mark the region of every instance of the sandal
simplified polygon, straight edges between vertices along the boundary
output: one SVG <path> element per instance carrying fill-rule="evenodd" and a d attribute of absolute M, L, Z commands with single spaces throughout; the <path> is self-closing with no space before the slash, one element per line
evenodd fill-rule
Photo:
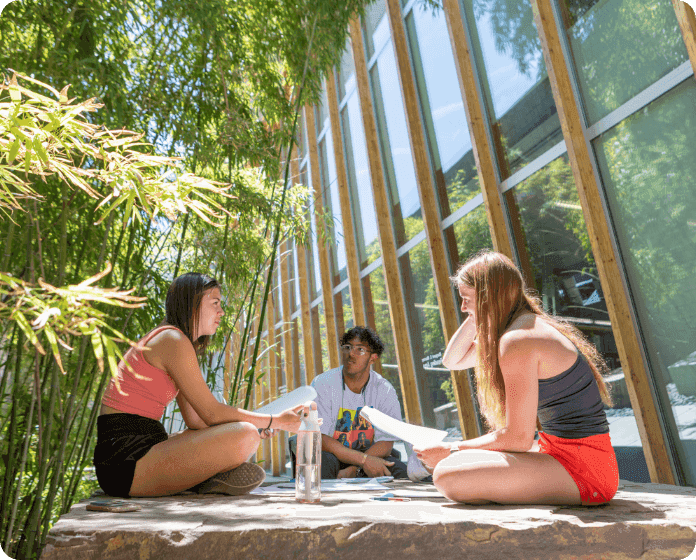
<path fill-rule="evenodd" d="M 263 468 L 256 464 L 246 462 L 231 470 L 219 473 L 195 486 L 195 491 L 201 494 L 220 493 L 235 496 L 245 494 L 256 488 L 265 480 L 266 474 Z"/>

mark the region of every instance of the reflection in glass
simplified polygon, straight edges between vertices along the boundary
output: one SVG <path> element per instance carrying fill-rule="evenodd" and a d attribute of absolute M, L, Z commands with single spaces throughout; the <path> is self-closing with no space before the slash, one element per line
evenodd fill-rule
<path fill-rule="evenodd" d="M 321 172 L 321 179 L 323 198 L 323 203 L 326 214 L 332 218 L 332 227 L 330 233 L 332 241 L 329 245 L 329 255 L 333 278 L 333 287 L 347 278 L 347 263 L 343 233 L 342 216 L 339 197 L 337 176 L 334 157 L 334 149 L 331 131 L 329 128 L 319 145 L 318 149 Z"/>
<path fill-rule="evenodd" d="M 403 398 L 400 381 L 393 332 L 390 317 L 385 280 L 382 267 L 380 267 L 367 276 L 363 285 L 363 290 L 370 293 L 366 297 L 371 303 L 367 310 L 367 319 L 368 325 L 375 330 L 385 344 L 385 349 L 379 361 L 378 367 L 374 368 L 393 385 L 403 409 Z"/>
<path fill-rule="evenodd" d="M 309 237 L 312 248 L 307 250 L 307 264 L 308 272 L 307 276 L 309 284 L 310 301 L 316 299 L 321 292 L 322 288 L 320 272 L 320 267 L 318 247 L 319 242 L 317 236 L 318 231 L 317 226 L 317 217 L 314 193 L 313 188 L 308 196 L 307 217 L 309 225 Z M 309 161 L 303 173 L 303 184 L 310 185 L 309 176 L 316 171 L 310 168 Z"/>
<path fill-rule="evenodd" d="M 353 313 L 350 296 L 349 287 L 347 287 L 340 291 L 340 298 L 337 309 L 339 313 L 342 324 L 337 326 L 337 334 L 339 338 L 342 336 L 345 331 L 355 326 Z"/>
<path fill-rule="evenodd" d="M 413 58 L 417 84 L 424 112 L 427 133 L 429 140 L 437 188 L 442 207 L 442 217 L 448 216 L 464 203 L 458 188 L 470 182 L 477 174 L 463 102 L 443 10 L 434 11 L 416 6 L 407 17 L 406 26 Z M 478 192 L 478 183 L 474 186 Z"/>
<path fill-rule="evenodd" d="M 689 58 L 679 27 L 672 4 L 664 0 L 559 0 L 564 22 L 567 28 L 575 65 L 589 123 L 593 124 Z"/>
<path fill-rule="evenodd" d="M 313 333 L 319 332 L 319 337 L 314 337 L 314 356 L 317 361 L 316 370 L 322 372 L 330 368 L 329 363 L 328 345 L 333 343 L 327 339 L 327 331 L 323 300 L 318 305 L 312 308 L 311 312 Z"/>
<path fill-rule="evenodd" d="M 329 107 L 326 78 L 324 80 L 319 102 L 315 106 L 315 115 L 316 135 L 319 136 L 324 127 L 329 125 Z"/>
<path fill-rule="evenodd" d="M 345 95 L 354 89 L 356 84 L 355 69 L 352 52 L 352 47 L 350 37 L 346 40 L 346 47 L 343 52 L 340 64 L 340 68 L 338 77 L 339 87 L 338 91 L 339 95 L 339 101 L 343 99 Z"/>
<path fill-rule="evenodd" d="M 381 254 L 381 249 L 379 243 L 368 156 L 366 147 L 360 107 L 357 92 L 354 91 L 349 97 L 346 107 L 341 114 L 348 173 L 351 190 L 351 201 L 357 241 L 361 264 L 359 268 L 363 268 L 378 258 Z"/>
<path fill-rule="evenodd" d="M 457 415 L 446 414 L 439 407 L 448 402 L 442 384 L 450 379 L 450 372 L 442 366 L 441 360 L 446 342 L 444 337 L 427 244 L 424 240 L 400 258 L 400 262 L 405 292 L 409 294 L 406 303 L 406 309 L 409 322 L 411 349 L 413 354 L 422 416 L 425 425 L 432 426 L 442 424 L 443 420 L 453 421 Z"/>
<path fill-rule="evenodd" d="M 507 199 L 513 198 L 519 209 L 512 213 L 519 216 L 520 237 L 517 241 L 520 265 L 529 286 L 538 293 L 546 311 L 574 325 L 593 343 L 604 358 L 610 370 L 604 378 L 615 398 L 614 408 L 606 410 L 612 442 L 617 454 L 620 478 L 649 482 L 634 414 L 630 407 L 624 378 L 602 288 L 600 281 L 571 168 L 566 155 L 556 159 L 509 191 Z"/>
<path fill-rule="evenodd" d="M 658 398 L 662 401 L 667 428 L 671 433 L 683 470 L 684 484 L 696 485 L 696 293 L 694 289 L 696 269 L 696 159 L 693 152 L 696 145 L 696 87 L 690 79 L 599 137 L 595 143 L 598 160 L 632 293 L 648 351 L 651 372 L 656 381 Z"/>
<path fill-rule="evenodd" d="M 480 250 L 488 248 L 492 248 L 492 243 L 488 221 L 485 206 L 481 204 L 456 222 L 452 227 L 447 229 L 452 230 L 456 241 L 457 249 L 456 253 L 458 257 L 455 265 L 455 269 L 462 264 Z"/>
<path fill-rule="evenodd" d="M 366 56 L 369 61 L 375 53 L 378 52 L 389 39 L 389 25 L 387 17 L 385 17 L 386 11 L 386 2 L 379 1 L 372 3 L 366 7 L 365 14 L 362 20 L 364 28 L 364 35 L 367 49 Z"/>
<path fill-rule="evenodd" d="M 537 32 L 533 19 L 531 3 L 514 0 L 472 0 L 463 3 L 467 19 L 475 24 L 468 25 L 479 68 L 485 69 L 485 75 L 480 76 L 484 97 L 493 123 L 492 132 L 502 179 L 506 178 L 563 139 Z"/>
<path fill-rule="evenodd" d="M 423 229 L 416 179 L 405 114 L 405 109 L 401 92 L 392 42 L 388 40 L 386 45 L 379 54 L 376 63 L 372 68 L 371 74 L 378 125 L 378 130 L 390 196 L 393 206 L 392 214 L 394 218 L 397 244 L 402 245 Z M 389 30 L 386 15 L 378 28 L 386 27 L 387 35 Z"/>

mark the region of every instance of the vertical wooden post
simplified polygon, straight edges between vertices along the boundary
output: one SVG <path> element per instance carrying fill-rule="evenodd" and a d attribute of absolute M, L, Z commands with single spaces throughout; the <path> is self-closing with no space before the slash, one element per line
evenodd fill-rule
<path fill-rule="evenodd" d="M 340 364 L 335 319 L 335 309 L 333 295 L 333 287 L 328 250 L 323 240 L 326 234 L 322 220 L 316 220 L 316 230 L 323 301 L 327 339 L 324 343 L 328 345 L 329 368 L 337 368 Z M 311 178 L 314 200 L 314 205 L 317 216 L 324 211 L 317 142 L 315 116 L 313 108 L 308 105 L 305 109 L 305 120 L 307 128 L 311 174 Z M 329 158 L 333 154 L 327 154 Z"/>
<path fill-rule="evenodd" d="M 675 12 L 689 56 L 694 73 L 696 75 L 696 15 L 693 8 L 681 0 L 672 0 Z"/>
<path fill-rule="evenodd" d="M 479 180 L 487 213 L 491 236 L 495 250 L 504 254 L 514 260 L 513 250 L 507 228 L 507 221 L 500 191 L 494 156 L 487 129 L 487 124 L 482 102 L 477 85 L 473 62 L 465 29 L 459 0 L 443 0 L 443 7 L 455 61 L 455 65 L 463 98 Z"/>
<path fill-rule="evenodd" d="M 406 113 L 408 130 L 421 206 L 421 213 L 425 231 L 434 283 L 443 330 L 446 341 L 452 337 L 458 328 L 458 317 L 452 293 L 449 264 L 438 209 L 439 205 L 434 178 L 430 164 L 414 76 L 412 68 L 399 0 L 386 0 L 388 17 L 390 24 L 399 77 Z M 456 389 L 456 398 L 462 431 L 465 438 L 471 438 L 478 435 L 478 426 L 469 383 L 465 372 L 452 372 L 453 385 Z"/>
<path fill-rule="evenodd" d="M 360 261 L 358 253 L 354 225 L 353 214 L 351 205 L 344 153 L 342 130 L 338 108 L 338 100 L 334 72 L 329 72 L 326 79 L 329 111 L 337 176 L 339 198 L 343 225 L 343 231 L 347 262 L 347 268 L 351 301 L 355 325 L 365 325 L 365 313 L 360 281 Z M 343 335 L 342 331 L 337 333 L 339 337 Z"/>
<path fill-rule="evenodd" d="M 307 251 L 304 245 L 296 243 L 294 248 L 297 252 L 297 281 L 299 286 L 300 298 L 300 320 L 302 331 L 305 371 L 307 384 L 313 379 L 314 373 L 313 332 L 310 311 L 310 287 L 308 275 L 307 256 Z M 300 176 L 299 169 L 299 150 L 295 147 L 294 156 L 292 162 L 293 174 L 299 183 Z M 295 380 L 296 386 L 301 386 L 300 372 L 298 367 L 297 376 Z M 303 208 L 302 211 L 306 213 L 307 209 Z"/>
<path fill-rule="evenodd" d="M 354 18 L 350 24 L 351 41 L 367 149 L 376 214 L 379 218 L 377 222 L 390 315 L 395 345 L 406 418 L 408 422 L 420 424 L 422 419 L 417 390 L 414 364 L 409 337 L 409 328 L 405 307 L 405 299 L 399 271 L 395 237 L 390 217 L 390 207 L 381 158 L 375 118 L 360 22 L 358 18 Z"/>
<path fill-rule="evenodd" d="M 574 95 L 568 63 L 564 58 L 560 34 L 554 18 L 552 0 L 532 0 L 534 17 L 541 41 L 544 56 L 561 125 L 593 252 L 598 269 L 629 395 L 636 419 L 652 482 L 674 484 L 675 479 L 670 462 L 665 439 L 660 424 L 659 415 L 652 397 L 648 372 L 642 357 L 641 344 L 632 319 L 630 299 L 623 284 L 618 256 L 613 246 L 607 217 L 604 211 L 598 178 L 593 169 L 591 148 L 584 134 L 582 117 Z"/>

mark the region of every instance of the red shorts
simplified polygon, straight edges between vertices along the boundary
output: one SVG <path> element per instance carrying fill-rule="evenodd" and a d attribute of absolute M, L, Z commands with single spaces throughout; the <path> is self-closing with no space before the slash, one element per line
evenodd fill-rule
<path fill-rule="evenodd" d="M 611 442 L 609 434 L 600 434 L 578 439 L 567 439 L 539 432 L 539 444 L 540 452 L 548 454 L 560 462 L 573 479 L 578 487 L 583 505 L 607 503 L 612 499 L 618 488 L 619 476 L 616 458 Z"/>

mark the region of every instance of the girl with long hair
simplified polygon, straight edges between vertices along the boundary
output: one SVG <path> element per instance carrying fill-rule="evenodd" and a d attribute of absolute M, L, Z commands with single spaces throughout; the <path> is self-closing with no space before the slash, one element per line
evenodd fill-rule
<path fill-rule="evenodd" d="M 220 403 L 210 391 L 199 369 L 198 358 L 214 335 L 224 314 L 221 304 L 220 286 L 216 280 L 204 274 L 188 273 L 175 279 L 167 292 L 165 320 L 141 339 L 136 347 L 129 349 L 118 366 L 118 376 L 112 379 L 103 396 L 97 427 L 97 442 L 94 454 L 96 475 L 101 488 L 109 495 L 123 497 L 170 495 L 188 489 L 204 493 L 244 494 L 257 486 L 265 479 L 265 472 L 260 466 L 247 462 L 255 452 L 261 439 L 272 436 L 275 429 L 298 431 L 300 424 L 300 406 L 277 415 L 259 414 Z M 175 398 L 188 430 L 168 436 L 160 420 L 165 408 Z"/>
<path fill-rule="evenodd" d="M 593 505 L 608 502 L 618 488 L 618 469 L 603 404 L 612 405 L 602 374 L 607 367 L 596 349 L 571 325 L 549 315 L 542 309 L 539 299 L 526 289 L 522 275 L 509 258 L 499 253 L 483 251 L 462 265 L 452 279 L 462 299 L 461 311 L 469 315 L 451 339 L 443 357 L 443 364 L 452 371 L 474 367 L 480 410 L 492 431 L 474 439 L 416 449 L 417 454 L 427 469 L 433 471 L 433 482 L 446 497 L 462 503 L 543 504 Z M 540 425 L 538 452 L 532 451 L 538 418 Z"/>

